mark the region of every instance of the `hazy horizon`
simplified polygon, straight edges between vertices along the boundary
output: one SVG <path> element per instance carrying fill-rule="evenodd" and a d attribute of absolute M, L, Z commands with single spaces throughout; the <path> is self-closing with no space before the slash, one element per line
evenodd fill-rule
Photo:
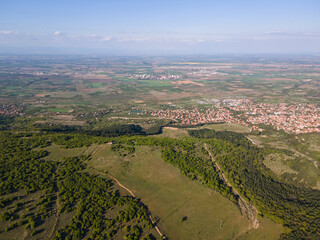
<path fill-rule="evenodd" d="M 35 0 L 28 1 L 16 0 L 12 1 L 4 0 L 0 2 L 0 53 L 5 54 L 11 53 L 16 54 L 23 53 L 38 54 L 86 54 L 137 55 L 217 54 L 251 54 L 320 53 L 320 2 L 315 0 L 269 1 L 210 1 L 204 0 L 196 1 L 127 1 L 65 1 L 59 0 L 50 2 Z"/>

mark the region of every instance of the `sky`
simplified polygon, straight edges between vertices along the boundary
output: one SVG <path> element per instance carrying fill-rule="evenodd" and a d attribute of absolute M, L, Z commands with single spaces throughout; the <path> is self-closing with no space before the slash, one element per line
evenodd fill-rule
<path fill-rule="evenodd" d="M 0 0 L 0 53 L 73 53 L 138 54 L 225 54 L 240 53 L 244 54 L 259 53 L 320 53 L 320 0 L 167 0 Z"/>

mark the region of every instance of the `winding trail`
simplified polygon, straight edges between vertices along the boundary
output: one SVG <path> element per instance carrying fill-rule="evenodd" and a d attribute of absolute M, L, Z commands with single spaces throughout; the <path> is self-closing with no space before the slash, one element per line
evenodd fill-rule
<path fill-rule="evenodd" d="M 57 227 L 58 222 L 59 218 L 60 203 L 59 199 L 59 195 L 60 194 L 56 193 L 56 198 L 57 196 L 56 203 L 54 212 L 54 216 L 56 216 L 56 218 L 51 232 L 48 239 L 51 239 L 53 236 Z M 57 169 L 56 168 L 56 173 L 58 173 L 59 168 L 60 170 L 61 165 L 60 163 Z"/>
<path fill-rule="evenodd" d="M 92 156 L 101 146 L 102 145 L 98 145 L 96 149 L 90 154 Z"/>
<path fill-rule="evenodd" d="M 114 177 L 110 175 L 108 175 L 109 177 L 116 181 L 119 186 L 129 192 L 131 196 L 136 197 L 131 190 L 130 190 L 124 186 Z"/>
<path fill-rule="evenodd" d="M 54 214 L 56 217 L 55 222 L 54 224 L 51 232 L 48 239 L 51 239 L 53 236 L 55 232 L 57 225 L 59 217 L 59 213 L 60 203 L 58 196 L 58 195 L 57 193 L 56 205 L 55 210 L 55 214 Z"/>
<path fill-rule="evenodd" d="M 120 183 L 115 177 L 110 174 L 108 174 L 94 170 L 94 171 L 98 173 L 109 177 L 113 179 L 119 186 L 127 191 L 131 196 L 136 198 L 136 197 L 132 191 Z M 162 239 L 165 239 L 165 236 L 164 236 L 156 225 L 156 224 L 153 219 L 150 213 L 148 211 L 147 213 L 149 218 L 151 222 L 155 229 Z"/>
<path fill-rule="evenodd" d="M 235 194 L 238 198 L 238 202 L 237 204 L 241 212 L 241 214 L 248 218 L 250 222 L 250 229 L 257 229 L 259 226 L 259 222 L 257 218 L 258 210 L 251 204 L 244 199 L 239 193 L 230 183 L 226 177 L 218 164 L 215 160 L 214 157 L 208 148 L 206 143 L 204 143 L 204 147 L 209 154 L 211 158 L 212 161 L 215 165 L 219 171 L 219 175 L 227 185 L 228 186 L 232 189 L 233 194 Z"/>
<path fill-rule="evenodd" d="M 86 155 L 86 152 L 90 150 L 89 149 L 92 147 L 90 146 L 88 147 L 83 151 L 81 155 Z M 98 145 L 95 150 L 90 153 L 89 154 L 89 155 L 93 155 L 101 146 L 102 145 Z"/>
<path fill-rule="evenodd" d="M 252 139 L 247 136 L 248 141 L 249 140 L 255 145 L 259 147 L 261 147 L 261 145 L 257 143 Z"/>

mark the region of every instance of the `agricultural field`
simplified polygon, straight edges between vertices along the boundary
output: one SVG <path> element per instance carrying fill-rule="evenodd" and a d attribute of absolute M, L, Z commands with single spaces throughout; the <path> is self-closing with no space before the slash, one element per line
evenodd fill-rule
<path fill-rule="evenodd" d="M 171 102 L 184 105 L 188 102 L 191 107 L 193 99 L 226 98 L 230 97 L 243 96 L 262 102 L 319 102 L 318 94 L 314 91 L 319 85 L 317 71 L 320 66 L 317 58 L 305 58 L 301 57 L 294 63 L 280 57 L 267 59 L 245 58 L 210 58 L 204 59 L 200 62 L 194 62 L 186 57 L 182 63 L 167 59 L 155 60 L 151 57 L 141 60 L 133 58 L 98 58 L 90 59 L 80 58 L 72 59 L 61 57 L 32 57 L 28 59 L 17 56 L 8 56 L 0 58 L 1 94 L 1 103 L 7 100 L 19 102 L 25 101 L 40 109 L 51 106 L 50 111 L 61 112 L 91 107 L 117 106 L 131 102 L 152 103 L 150 107 Z M 58 108 L 61 104 L 68 108 Z M 300 68 L 297 73 L 297 64 Z"/>

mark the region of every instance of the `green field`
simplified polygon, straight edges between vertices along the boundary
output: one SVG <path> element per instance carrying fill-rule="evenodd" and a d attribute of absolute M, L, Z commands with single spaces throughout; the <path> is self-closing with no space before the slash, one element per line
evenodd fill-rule
<path fill-rule="evenodd" d="M 52 112 L 61 112 L 65 113 L 70 111 L 70 109 L 60 108 L 50 108 L 48 109 L 47 110 L 47 111 Z"/>
<path fill-rule="evenodd" d="M 244 217 L 233 203 L 218 193 L 203 186 L 197 182 L 191 181 L 180 173 L 178 169 L 167 163 L 162 160 L 159 148 L 142 146 L 136 148 L 136 152 L 132 155 L 124 157 L 120 157 L 118 153 L 112 152 L 109 145 L 101 145 L 94 153 L 92 159 L 89 163 L 90 167 L 100 170 L 105 171 L 118 179 L 122 184 L 128 188 L 147 205 L 153 216 L 159 219 L 158 227 L 171 239 L 235 239 L 240 236 L 243 239 L 253 239 L 253 236 L 259 236 L 259 239 L 277 239 L 281 232 L 281 225 L 274 224 L 268 220 L 263 220 L 261 226 L 256 230 L 249 231 L 249 221 Z"/>
<path fill-rule="evenodd" d="M 289 159 L 288 158 L 286 155 L 282 154 L 268 154 L 270 155 L 266 156 L 263 163 L 274 172 L 279 175 L 284 174 L 282 173 L 296 174 L 299 172 L 295 171 L 285 164 L 285 161 Z"/>
<path fill-rule="evenodd" d="M 161 134 L 157 135 L 159 137 L 163 137 L 176 138 L 187 137 L 188 135 L 187 130 L 176 128 L 174 128 L 164 127 Z"/>
<path fill-rule="evenodd" d="M 45 157 L 46 160 L 59 161 L 60 161 L 65 157 L 72 157 L 79 156 L 86 152 L 88 148 L 87 147 L 77 148 L 68 149 L 62 148 L 59 146 L 55 144 L 50 145 L 50 146 L 42 148 L 41 150 L 47 150 L 49 153 L 49 155 Z M 37 149 L 35 150 L 39 150 L 41 149 Z M 89 148 L 90 150 L 90 147 Z"/>
<path fill-rule="evenodd" d="M 319 165 L 319 156 L 320 152 L 318 146 L 319 141 L 316 134 L 305 134 L 297 136 L 297 137 L 289 135 L 283 135 L 275 133 L 267 133 L 264 135 L 247 135 L 253 142 L 253 143 L 262 147 L 270 147 L 282 150 L 288 150 L 291 152 L 290 157 L 284 153 L 268 157 L 264 160 L 264 164 L 282 179 L 288 182 L 318 189 L 320 189 L 320 172 L 318 167 Z"/>
<path fill-rule="evenodd" d="M 235 123 L 222 123 L 220 124 L 207 124 L 201 127 L 200 128 L 200 129 L 204 128 L 211 129 L 217 131 L 230 131 L 242 133 L 248 133 L 250 131 L 250 127 L 249 127 Z"/>

